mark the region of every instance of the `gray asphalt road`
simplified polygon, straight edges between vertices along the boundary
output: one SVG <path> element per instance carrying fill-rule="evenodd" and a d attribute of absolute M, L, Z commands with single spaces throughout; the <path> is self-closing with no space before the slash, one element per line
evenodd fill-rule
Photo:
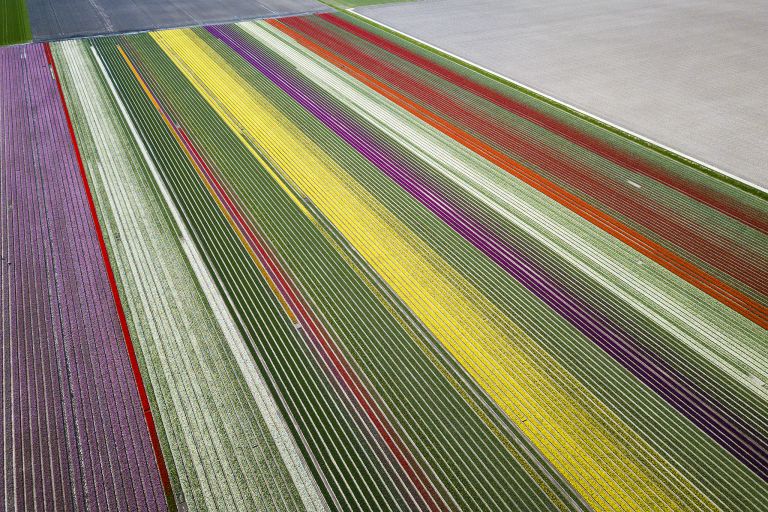
<path fill-rule="evenodd" d="M 40 41 L 80 36 L 114 33 L 228 22 L 244 19 L 270 17 L 328 10 L 326 6 L 314 0 L 88 0 L 27 0 L 34 41 Z"/>
<path fill-rule="evenodd" d="M 715 0 L 469 0 L 428 0 L 421 2 L 370 7 L 358 12 L 490 69 L 646 137 L 764 187 L 768 187 L 768 4 L 763 0 L 732 2 Z"/>

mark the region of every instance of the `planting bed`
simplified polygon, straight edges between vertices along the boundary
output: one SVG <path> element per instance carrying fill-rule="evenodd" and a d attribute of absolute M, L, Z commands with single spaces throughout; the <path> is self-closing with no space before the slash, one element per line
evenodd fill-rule
<path fill-rule="evenodd" d="M 13 398 L 4 417 L 6 456 L 5 504 L 53 499 L 79 509 L 75 491 L 56 491 L 51 477 L 85 487 L 95 481 L 70 459 L 63 439 L 48 453 L 21 431 L 50 442 L 54 420 L 66 424 L 68 411 L 55 409 L 67 375 L 83 376 L 97 395 L 65 395 L 67 407 L 84 407 L 96 436 L 80 448 L 100 453 L 103 468 L 131 465 L 85 497 L 151 510 L 161 505 L 164 482 L 168 506 L 184 510 L 454 510 L 760 510 L 768 488 L 768 204 L 763 194 L 633 140 L 347 13 L 313 15 L 0 49 L 3 85 L 35 79 L 24 95 L 2 96 L 3 344 L 4 396 Z M 90 356 L 100 366 L 70 373 L 36 372 L 37 365 L 60 368 L 97 340 L 106 348 Z M 109 459 L 129 434 L 134 446 L 125 458 Z M 60 323 L 66 314 L 92 322 L 75 330 Z M 135 352 L 137 373 L 127 365 Z"/>

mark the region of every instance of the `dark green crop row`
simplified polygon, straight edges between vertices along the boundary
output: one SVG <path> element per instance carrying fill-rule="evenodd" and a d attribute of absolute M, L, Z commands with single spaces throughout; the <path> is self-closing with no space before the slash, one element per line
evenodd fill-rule
<path fill-rule="evenodd" d="M 0 46 L 23 43 L 31 40 L 32 35 L 25 0 L 2 0 L 0 3 Z"/>

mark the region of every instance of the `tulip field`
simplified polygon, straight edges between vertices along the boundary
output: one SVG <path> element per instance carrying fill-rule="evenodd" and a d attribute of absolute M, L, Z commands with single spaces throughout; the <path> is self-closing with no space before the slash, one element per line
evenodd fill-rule
<path fill-rule="evenodd" d="M 4 478 L 0 498 L 7 510 L 733 510 L 765 510 L 768 487 L 768 195 L 608 127 L 350 13 L 322 14 L 0 48 L 0 224 Z"/>

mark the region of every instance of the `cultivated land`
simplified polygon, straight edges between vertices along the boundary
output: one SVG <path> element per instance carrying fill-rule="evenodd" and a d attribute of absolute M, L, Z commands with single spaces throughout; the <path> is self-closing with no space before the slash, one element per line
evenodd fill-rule
<path fill-rule="evenodd" d="M 764 60 L 768 52 L 768 5 L 759 0 L 725 4 L 716 0 L 689 0 L 674 2 L 634 0 L 593 0 L 581 3 L 572 0 L 524 1 L 489 0 L 430 0 L 362 9 L 361 13 L 600 117 L 764 187 L 768 187 L 768 123 L 764 122 L 768 106 L 768 76 Z"/>
<path fill-rule="evenodd" d="M 6 509 L 259 510 L 508 510 L 511 504 L 523 510 L 762 510 L 768 489 L 768 204 L 764 195 L 649 147 L 346 13 L 321 14 L 0 49 L 0 187 L 4 476 L 0 498 Z M 28 84 L 19 94 L 9 85 Z"/>
<path fill-rule="evenodd" d="M 4 510 L 158 509 L 164 506 L 163 489 L 126 347 L 126 341 L 110 286 L 66 117 L 42 45 L 0 49 L 0 138 L 3 147 L 0 156 L 0 310 L 2 314 L 2 380 L 3 434 L 2 438 L 3 474 L 0 498 Z"/>
<path fill-rule="evenodd" d="M 0 46 L 15 44 L 26 42 L 31 39 L 31 33 L 25 0 L 3 0 L 0 4 Z"/>
<path fill-rule="evenodd" d="M 152 30 L 162 28 L 193 26 L 212 23 L 221 23 L 247 19 L 281 16 L 329 10 L 327 6 L 314 0 L 147 0 L 27 0 L 33 39 L 37 41 L 53 40 L 81 36 Z"/>

